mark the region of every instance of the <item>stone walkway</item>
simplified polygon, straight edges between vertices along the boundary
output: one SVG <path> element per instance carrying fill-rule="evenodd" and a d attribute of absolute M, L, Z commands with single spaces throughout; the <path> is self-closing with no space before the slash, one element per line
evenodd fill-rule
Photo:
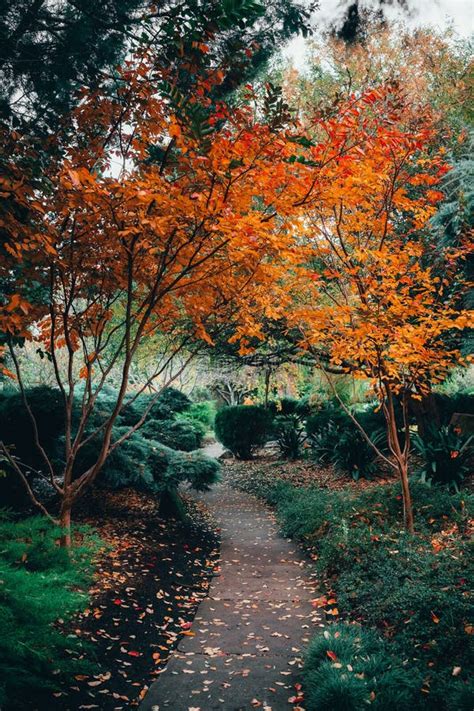
<path fill-rule="evenodd" d="M 139 711 L 162 711 L 167 708 L 176 711 L 241 711 L 258 708 L 264 711 L 282 711 L 293 708 L 294 704 L 288 700 L 296 695 L 295 686 L 298 682 L 303 650 L 315 631 L 324 625 L 309 602 L 315 595 L 304 562 L 295 545 L 280 537 L 269 509 L 253 497 L 236 491 L 223 482 L 204 497 L 221 529 L 222 542 L 220 575 L 213 580 L 208 597 L 200 605 L 189 636 L 185 636 L 166 668 L 149 690 Z"/>

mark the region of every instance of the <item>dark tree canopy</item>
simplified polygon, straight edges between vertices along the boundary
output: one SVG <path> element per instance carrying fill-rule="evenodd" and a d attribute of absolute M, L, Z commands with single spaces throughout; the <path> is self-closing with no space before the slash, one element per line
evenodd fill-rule
<path fill-rule="evenodd" d="M 0 118 L 17 124 L 34 121 L 36 128 L 55 128 L 74 103 L 75 90 L 84 85 L 92 87 L 125 58 L 126 54 L 141 45 L 152 45 L 159 50 L 164 65 L 175 71 L 181 67 L 187 72 L 206 66 L 225 65 L 228 58 L 232 58 L 232 68 L 228 72 L 225 89 L 229 90 L 253 72 L 281 42 L 298 32 L 307 33 L 311 6 L 296 0 L 273 0 L 264 4 L 254 0 L 166 0 L 157 4 L 144 0 L 66 0 L 51 3 L 43 0 L 4 0 L 0 6 Z M 204 53 L 201 48 L 203 42 L 207 46 Z"/>

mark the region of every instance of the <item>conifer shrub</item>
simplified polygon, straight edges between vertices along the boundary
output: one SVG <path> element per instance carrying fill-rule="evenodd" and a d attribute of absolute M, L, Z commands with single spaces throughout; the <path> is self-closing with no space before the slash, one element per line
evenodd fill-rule
<path fill-rule="evenodd" d="M 66 621 L 72 614 L 86 607 L 88 599 L 87 591 L 92 579 L 92 559 L 100 545 L 89 529 L 82 528 L 83 545 L 72 548 L 71 556 L 56 544 L 61 532 L 41 516 L 13 522 L 3 513 L 0 518 L 0 703 L 2 707 L 19 709 L 36 708 L 36 695 L 40 689 L 58 689 L 64 683 L 69 683 L 74 674 L 94 671 L 90 664 L 78 659 L 87 650 L 80 638 L 67 636 L 54 624 L 58 618 Z"/>
<path fill-rule="evenodd" d="M 191 406 L 191 400 L 183 393 L 174 387 L 170 387 L 164 389 L 159 395 L 156 401 L 153 405 L 148 415 L 148 419 L 163 420 L 173 419 L 174 415 L 185 411 Z M 143 395 L 138 398 L 135 405 L 140 414 L 149 406 L 150 401 L 157 397 L 152 394 L 150 395 Z"/>
<path fill-rule="evenodd" d="M 190 452 L 197 449 L 201 446 L 205 431 L 205 426 L 198 421 L 189 419 L 169 420 L 157 420 L 151 419 L 144 424 L 140 430 L 144 437 L 160 441 L 163 444 L 173 449 Z"/>
<path fill-rule="evenodd" d="M 158 496 L 165 491 L 177 490 L 180 484 L 187 483 L 197 490 L 205 490 L 218 480 L 219 465 L 217 461 L 204 455 L 200 452 L 187 452 L 175 450 L 156 440 L 147 438 L 138 430 L 122 443 L 107 459 L 97 481 L 98 485 L 114 489 L 130 487 L 149 492 Z M 100 441 L 91 440 L 79 465 L 84 466 L 96 460 Z M 114 428 L 113 440 L 116 440 L 128 432 L 129 428 L 124 426 Z"/>
<path fill-rule="evenodd" d="M 218 461 L 199 452 L 186 453 L 182 452 L 173 452 L 170 457 L 169 465 L 164 475 L 159 482 L 159 486 L 161 490 L 177 489 L 180 483 L 186 482 L 194 489 L 200 491 L 207 491 L 214 484 L 218 481 L 220 468 Z"/>
<path fill-rule="evenodd" d="M 239 459 L 251 459 L 254 449 L 265 444 L 271 423 L 271 417 L 268 411 L 263 407 L 254 405 L 240 405 L 225 407 L 217 412 L 215 422 L 215 431 L 217 439 Z"/>
<path fill-rule="evenodd" d="M 179 420 L 190 421 L 195 423 L 199 423 L 205 427 L 205 431 L 213 429 L 216 412 L 215 402 L 211 400 L 206 401 L 196 402 L 192 403 L 186 411 L 176 414 L 176 419 Z"/>
<path fill-rule="evenodd" d="M 36 472 L 45 469 L 45 463 L 34 441 L 34 433 L 31 418 L 25 405 L 22 394 L 18 391 L 0 393 L 0 440 L 9 447 L 9 452 L 25 466 L 29 480 L 35 479 Z M 26 390 L 27 399 L 37 424 L 40 441 L 47 452 L 51 452 L 55 447 L 57 439 L 64 433 L 64 408 L 62 396 L 59 390 L 45 386 L 40 386 Z M 0 505 L 18 510 L 29 505 L 30 501 L 24 486 L 6 458 L 1 458 L 0 463 Z"/>
<path fill-rule="evenodd" d="M 34 442 L 33 428 L 31 419 L 20 392 L 1 393 L 0 398 L 0 432 L 2 441 L 6 444 L 15 446 L 13 452 L 23 463 L 39 468 L 45 463 L 40 460 L 40 456 Z M 40 386 L 26 390 L 27 400 L 37 424 L 40 441 L 46 449 L 50 449 L 58 435 L 64 431 L 64 405 L 60 390 L 44 386 Z"/>
<path fill-rule="evenodd" d="M 378 633 L 353 624 L 332 624 L 321 634 L 314 637 L 306 654 L 304 671 L 305 707 L 310 711 L 362 711 L 368 707 L 383 711 L 395 710 L 400 711 L 410 711 L 418 706 L 422 698 L 423 673 L 417 669 L 408 670 L 404 667 L 403 660 L 391 653 L 389 645 Z"/>
<path fill-rule="evenodd" d="M 170 464 L 174 450 L 192 451 L 200 447 L 206 429 L 199 419 L 209 415 L 209 408 L 197 410 L 195 418 L 173 419 L 179 412 L 183 417 L 190 405 L 190 398 L 174 388 L 166 388 L 151 410 L 158 417 L 149 421 L 130 436 L 109 455 L 97 480 L 97 484 L 115 488 L 130 487 L 159 493 L 165 477 L 170 477 Z M 61 471 L 64 464 L 64 404 L 59 390 L 47 387 L 31 388 L 27 393 L 28 401 L 37 420 L 40 440 L 57 471 Z M 31 421 L 20 393 L 13 392 L 0 395 L 0 434 L 3 441 L 12 446 L 12 453 L 34 470 L 44 470 L 45 465 L 34 443 Z M 0 493 L 2 506 L 17 509 L 29 505 L 30 501 L 22 483 L 7 461 L 1 460 L 0 465 Z M 129 432 L 130 426 L 138 422 L 152 396 L 146 396 L 131 404 L 126 404 L 113 429 L 113 442 Z M 111 414 L 116 403 L 117 392 L 111 388 L 104 388 L 97 400 L 85 435 L 91 435 Z M 100 432 L 80 449 L 74 467 L 74 476 L 80 475 L 96 462 L 102 443 Z M 195 485 L 212 479 L 209 462 L 197 457 L 188 459 L 186 464 L 178 468 L 182 480 L 186 480 L 186 471 Z M 81 393 L 79 389 L 72 423 L 78 423 Z"/>

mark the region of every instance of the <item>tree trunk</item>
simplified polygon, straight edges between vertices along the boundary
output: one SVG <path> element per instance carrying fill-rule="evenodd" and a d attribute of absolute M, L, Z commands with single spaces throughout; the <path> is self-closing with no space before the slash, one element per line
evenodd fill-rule
<path fill-rule="evenodd" d="M 161 494 L 159 508 L 159 514 L 165 518 L 174 518 L 183 521 L 186 519 L 186 511 L 181 498 L 176 490 L 171 491 L 165 491 Z"/>
<path fill-rule="evenodd" d="M 387 405 L 384 409 L 384 413 L 387 421 L 387 430 L 389 447 L 396 461 L 402 489 L 403 509 L 405 529 L 411 533 L 414 533 L 414 521 L 412 501 L 409 484 L 408 471 L 410 441 L 409 424 L 406 417 L 404 423 L 404 436 L 405 442 L 402 450 L 400 443 L 394 406 L 393 394 L 388 385 L 386 385 Z"/>
<path fill-rule="evenodd" d="M 264 405 L 265 409 L 268 409 L 269 399 L 270 386 L 271 376 L 271 370 L 272 369 L 268 368 L 265 371 L 265 386 Z"/>
<path fill-rule="evenodd" d="M 408 476 L 408 464 L 403 462 L 398 462 L 398 469 L 402 488 L 403 506 L 404 521 L 405 529 L 411 533 L 414 533 L 414 521 L 413 508 Z"/>
<path fill-rule="evenodd" d="M 62 530 L 62 534 L 60 540 L 60 546 L 64 548 L 71 548 L 71 516 L 72 504 L 70 501 L 64 500 L 61 506 L 60 517 L 60 526 Z"/>

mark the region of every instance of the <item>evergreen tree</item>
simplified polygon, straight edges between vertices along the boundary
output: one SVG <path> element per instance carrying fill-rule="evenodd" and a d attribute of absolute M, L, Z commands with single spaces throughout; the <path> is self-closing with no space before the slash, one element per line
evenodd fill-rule
<path fill-rule="evenodd" d="M 229 90 L 256 69 L 281 42 L 298 32 L 307 32 L 311 7 L 296 0 L 272 0 L 264 5 L 256 0 L 168 0 L 155 4 L 146 0 L 61 0 L 53 3 L 42 0 L 4 0 L 0 7 L 0 118 L 19 126 L 26 122 L 36 129 L 56 129 L 77 99 L 75 91 L 82 86 L 94 87 L 107 74 L 112 75 L 115 67 L 126 55 L 141 46 L 152 46 L 162 61 L 175 75 L 177 69 L 181 70 L 181 82 L 199 69 L 218 65 L 227 65 L 228 76 L 224 87 Z"/>

